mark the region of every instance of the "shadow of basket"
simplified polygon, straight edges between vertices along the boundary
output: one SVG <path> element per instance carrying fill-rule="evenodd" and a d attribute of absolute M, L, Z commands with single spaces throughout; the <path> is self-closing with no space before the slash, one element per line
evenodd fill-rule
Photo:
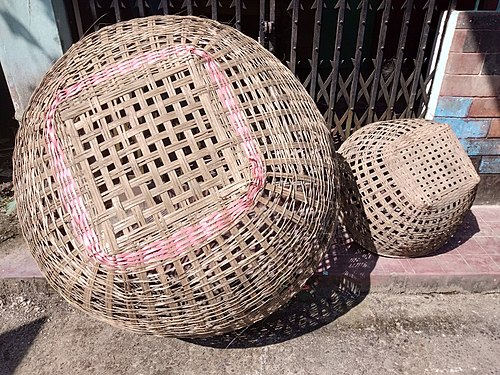
<path fill-rule="evenodd" d="M 447 253 L 461 246 L 475 235 L 480 233 L 480 228 L 476 216 L 470 209 L 465 215 L 463 221 L 457 228 L 445 244 L 427 255 L 429 257 L 435 256 Z"/>
<path fill-rule="evenodd" d="M 362 201 L 362 198 L 357 185 L 357 180 L 352 171 L 351 167 L 344 157 L 336 152 L 336 157 L 339 173 L 339 184 L 340 188 L 337 195 L 340 209 L 340 221 L 344 223 L 354 238 L 362 238 L 366 249 L 371 251 L 375 251 L 375 246 L 371 236 L 370 223 L 365 212 L 365 206 Z"/>
<path fill-rule="evenodd" d="M 316 273 L 308 281 L 299 293 L 294 296 L 289 302 L 267 318 L 244 329 L 217 336 L 183 340 L 194 344 L 218 348 L 246 348 L 263 346 L 283 342 L 304 335 L 331 323 L 357 305 L 363 300 L 370 289 L 370 274 L 375 266 L 378 256 L 367 251 L 353 241 L 343 225 L 339 223 L 332 244 L 323 258 Z M 338 162 L 340 182 L 336 185 L 340 187 L 337 196 L 344 201 L 341 207 L 345 207 L 345 201 L 352 205 L 353 209 L 361 210 L 358 214 L 364 214 L 358 189 L 350 168 L 340 155 L 336 154 Z M 367 220 L 359 222 L 359 230 L 368 230 L 361 225 Z M 343 220 L 341 213 L 340 222 Z"/>
<path fill-rule="evenodd" d="M 223 349 L 259 347 L 279 343 L 304 335 L 331 323 L 357 305 L 364 299 L 370 288 L 370 274 L 374 267 L 377 259 L 376 255 L 364 250 L 351 239 L 343 226 L 339 225 L 332 245 L 322 260 L 315 275 L 311 277 L 301 291 L 289 302 L 267 318 L 244 329 L 213 337 L 182 340 L 199 345 Z"/>

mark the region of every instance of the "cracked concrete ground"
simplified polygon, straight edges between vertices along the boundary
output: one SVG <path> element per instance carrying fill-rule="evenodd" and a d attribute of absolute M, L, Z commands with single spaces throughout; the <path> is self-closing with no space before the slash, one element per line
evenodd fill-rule
<path fill-rule="evenodd" d="M 465 294 L 399 295 L 373 294 L 366 296 L 352 296 L 353 301 L 323 301 L 323 297 L 311 300 L 299 298 L 277 314 L 237 335 L 230 335 L 220 338 L 187 341 L 178 339 L 144 336 L 126 332 L 92 319 L 70 307 L 56 295 L 43 293 L 0 294 L 0 374 L 194 374 L 452 374 L 500 374 L 500 294 Z"/>

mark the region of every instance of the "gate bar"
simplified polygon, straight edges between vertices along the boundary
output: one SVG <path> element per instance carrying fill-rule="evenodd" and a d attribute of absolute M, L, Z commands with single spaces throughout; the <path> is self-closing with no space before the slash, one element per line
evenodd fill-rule
<path fill-rule="evenodd" d="M 266 0 L 260 0 L 259 9 L 259 15 L 260 13 L 259 20 L 259 42 L 262 46 L 266 47 L 265 44 L 265 29 L 264 31 L 265 23 L 266 19 L 265 18 Z"/>
<path fill-rule="evenodd" d="M 140 17 L 144 17 L 145 16 L 144 7 L 144 0 L 137 0 L 136 5 L 137 3 L 138 13 Z"/>
<path fill-rule="evenodd" d="M 351 87 L 349 99 L 348 110 L 348 115 L 346 123 L 345 134 L 345 138 L 349 137 L 353 121 L 355 106 L 357 99 L 357 94 L 358 90 L 360 73 L 362 61 L 363 46 L 364 40 L 365 30 L 368 8 L 369 1 L 363 1 L 362 4 L 360 17 L 358 27 L 358 31 L 355 56 L 353 77 L 351 83 Z M 355 124 L 355 129 L 357 128 Z"/>
<path fill-rule="evenodd" d="M 331 129 L 334 123 L 335 111 L 334 105 L 335 107 L 337 89 L 341 50 L 346 5 L 347 0 L 339 0 L 336 6 L 339 8 L 338 12 L 336 34 L 333 57 L 332 66 L 333 69 L 331 82 L 327 118 L 327 123 Z M 340 124 L 335 124 L 338 132 L 343 139 L 343 131 Z"/>
<path fill-rule="evenodd" d="M 316 101 L 316 90 L 318 70 L 319 58 L 319 48 L 321 29 L 321 22 L 323 6 L 323 0 L 315 0 L 314 6 L 316 6 L 314 26 L 313 43 L 311 64 L 312 62 L 311 79 L 309 91 L 311 97 Z M 310 9 L 314 9 L 313 7 Z"/>
<path fill-rule="evenodd" d="M 297 59 L 296 61 L 297 51 L 297 42 L 298 26 L 299 16 L 300 0 L 292 0 L 292 19 L 291 38 L 290 57 L 289 68 L 295 76 L 296 71 L 296 67 Z"/>
<path fill-rule="evenodd" d="M 381 27 L 379 32 L 379 36 L 377 48 L 377 55 L 375 63 L 375 69 L 373 81 L 370 94 L 369 110 L 368 111 L 367 123 L 373 122 L 375 111 L 375 106 L 377 99 L 380 80 L 382 68 L 382 64 L 384 57 L 384 49 L 391 8 L 391 0 L 383 0 L 381 5 L 384 6 L 383 11 L 381 23 Z"/>
<path fill-rule="evenodd" d="M 97 31 L 98 29 L 98 25 L 96 21 L 98 20 L 98 18 L 96 8 L 95 0 L 90 0 L 89 3 L 92 15 L 92 18 L 94 21 L 92 28 L 93 26 L 94 31 Z M 83 37 L 83 34 L 82 35 Z"/>
<path fill-rule="evenodd" d="M 184 2 L 186 6 L 187 14 L 190 16 L 194 15 L 193 14 L 193 0 L 185 0 L 185 2 Z"/>
<path fill-rule="evenodd" d="M 161 0 L 159 4 L 159 5 L 158 9 L 162 9 L 163 13 L 163 15 L 167 15 L 169 14 L 169 10 L 168 3 L 169 0 Z"/>
<path fill-rule="evenodd" d="M 406 112 L 403 116 L 408 117 L 414 112 L 414 106 L 420 81 L 421 73 L 429 32 L 435 4 L 435 0 L 429 0 L 427 4 L 427 10 L 423 28 L 419 44 L 419 48 L 413 81 L 411 90 L 410 99 L 407 106 Z M 419 89 L 421 90 L 425 90 L 425 87 Z"/>
<path fill-rule="evenodd" d="M 397 92 L 397 88 L 399 84 L 402 67 L 404 52 L 406 41 L 407 34 L 409 26 L 410 18 L 413 6 L 413 0 L 406 0 L 405 5 L 405 10 L 403 19 L 402 28 L 398 44 L 397 55 L 396 67 L 394 72 L 390 98 L 387 109 L 381 119 L 393 119 L 394 113 L 394 106 L 396 99 Z"/>
<path fill-rule="evenodd" d="M 218 0 L 211 0 L 211 18 L 214 20 L 218 20 L 218 5 L 217 7 Z"/>
<path fill-rule="evenodd" d="M 269 19 L 272 29 L 269 36 L 269 51 L 274 54 L 275 53 L 276 45 L 276 0 L 270 0 L 270 8 Z"/>
<path fill-rule="evenodd" d="M 80 9 L 79 7 L 78 0 L 72 0 L 73 9 L 75 17 L 76 23 L 77 28 L 78 38 L 81 39 L 83 35 L 83 25 L 82 25 Z"/>
<path fill-rule="evenodd" d="M 241 27 L 242 11 L 242 0 L 235 0 L 235 15 L 236 19 L 235 24 L 237 30 L 241 31 Z"/>

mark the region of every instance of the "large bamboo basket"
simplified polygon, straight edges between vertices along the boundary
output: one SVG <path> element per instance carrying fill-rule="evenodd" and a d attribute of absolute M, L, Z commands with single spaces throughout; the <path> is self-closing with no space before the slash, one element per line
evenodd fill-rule
<path fill-rule="evenodd" d="M 14 158 L 16 195 L 22 231 L 36 260 L 50 284 L 72 304 L 102 320 L 133 331 L 176 336 L 206 336 L 240 328 L 268 316 L 299 290 L 318 264 L 330 241 L 336 220 L 335 173 L 331 143 L 323 119 L 308 94 L 287 68 L 256 42 L 232 28 L 210 20 L 191 17 L 167 16 L 138 19 L 110 26 L 84 38 L 55 63 L 33 95 L 18 134 Z"/>

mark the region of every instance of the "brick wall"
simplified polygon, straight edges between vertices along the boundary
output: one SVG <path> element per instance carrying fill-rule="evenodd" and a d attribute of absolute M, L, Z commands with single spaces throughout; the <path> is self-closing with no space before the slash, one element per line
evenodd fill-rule
<path fill-rule="evenodd" d="M 444 75 L 434 116 L 435 121 L 448 123 L 453 129 L 470 156 L 481 176 L 481 181 L 475 203 L 492 204 L 500 204 L 500 12 L 459 12 Z"/>

